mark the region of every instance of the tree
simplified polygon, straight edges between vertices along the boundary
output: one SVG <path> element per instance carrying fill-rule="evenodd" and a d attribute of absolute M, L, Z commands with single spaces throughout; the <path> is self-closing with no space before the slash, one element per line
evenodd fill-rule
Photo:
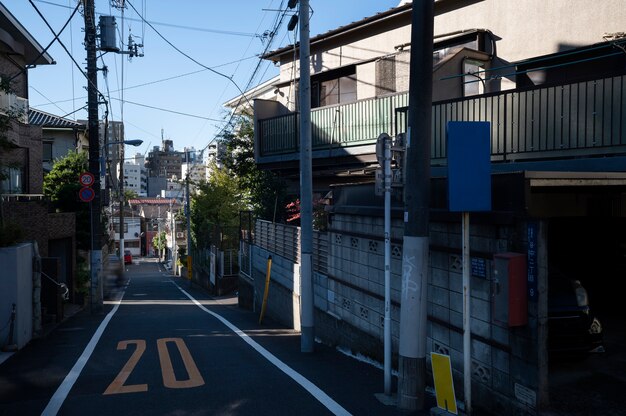
<path fill-rule="evenodd" d="M 225 144 L 226 153 L 222 158 L 224 165 L 238 177 L 239 185 L 250 195 L 250 207 L 257 217 L 284 222 L 286 218 L 286 212 L 285 207 L 289 201 L 284 181 L 271 171 L 257 169 L 254 157 L 254 133 L 252 117 L 248 114 L 237 116 L 233 128 L 223 133 L 220 140 Z"/>
<path fill-rule="evenodd" d="M 126 189 L 124 191 L 124 200 L 127 205 L 128 203 L 129 200 L 138 198 L 138 194 L 134 190 Z"/>
<path fill-rule="evenodd" d="M 86 152 L 77 152 L 69 151 L 67 155 L 60 159 L 56 160 L 51 170 L 44 178 L 44 184 L 43 189 L 44 195 L 49 197 L 55 209 L 59 212 L 76 212 L 76 238 L 77 248 L 82 249 L 88 249 L 90 246 L 90 223 L 89 204 L 81 202 L 78 197 L 78 193 L 81 188 L 79 181 L 80 174 L 88 170 L 88 156 Z"/>
<path fill-rule="evenodd" d="M 161 258 L 164 251 L 167 246 L 167 236 L 165 231 L 161 231 L 161 232 L 154 236 L 153 239 L 152 243 L 155 248 L 158 252 L 159 254 L 159 258 Z"/>
<path fill-rule="evenodd" d="M 238 226 L 239 212 L 249 207 L 249 195 L 241 188 L 238 178 L 227 168 L 219 169 L 214 163 L 209 166 L 209 180 L 200 183 L 196 194 L 192 196 L 191 205 L 191 223 L 192 239 L 196 247 L 207 246 L 211 241 L 211 233 L 215 227 L 222 229 L 229 227 Z"/>

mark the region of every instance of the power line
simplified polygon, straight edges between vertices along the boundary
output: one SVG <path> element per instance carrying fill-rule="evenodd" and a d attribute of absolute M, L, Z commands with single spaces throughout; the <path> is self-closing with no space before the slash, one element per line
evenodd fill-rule
<path fill-rule="evenodd" d="M 177 47 L 160 33 L 151 23 L 146 21 L 144 18 L 137 10 L 130 1 L 127 0 L 127 2 L 139 17 L 149 26 L 154 30 L 156 34 L 169 45 L 182 55 L 198 65 L 218 75 L 227 79 L 243 94 L 243 92 L 236 82 L 232 78 L 201 63 L 193 58 L 189 55 L 184 52 Z M 248 100 L 248 104 L 252 106 L 250 102 Z"/>
<path fill-rule="evenodd" d="M 220 34 L 225 35 L 246 37 L 257 38 L 263 38 L 263 35 L 252 33 L 233 31 L 195 27 L 177 24 L 168 23 L 162 22 L 151 21 L 149 22 L 141 19 L 137 19 L 131 18 L 126 17 L 125 19 L 131 21 L 142 22 L 159 26 L 163 26 L 181 29 L 210 33 Z M 58 7 L 71 9 L 71 7 L 49 1 L 43 0 L 34 0 L 34 1 Z M 101 13 L 96 13 L 96 15 L 104 15 Z"/>
<path fill-rule="evenodd" d="M 223 120 L 214 119 L 197 115 L 166 109 L 158 107 L 131 101 L 118 99 L 119 98 L 112 98 L 112 100 L 121 101 L 124 103 L 130 104 L 142 107 L 149 108 L 165 112 L 182 115 L 189 117 L 191 117 L 211 121 L 215 121 L 220 122 Z"/>
<path fill-rule="evenodd" d="M 9 79 L 9 83 L 18 76 L 25 72 L 28 68 L 35 64 L 39 58 L 43 56 L 49 48 L 53 45 L 55 41 L 57 41 L 59 37 L 64 30 L 71 21 L 78 10 L 80 5 L 80 2 L 74 9 L 70 16 L 59 32 L 55 35 L 53 39 L 37 56 L 30 64 L 24 65 L 24 68 L 19 71 Z"/>
<path fill-rule="evenodd" d="M 104 100 L 104 96 L 101 92 L 91 81 L 87 75 L 80 66 L 62 41 L 58 37 L 58 36 L 45 17 L 37 7 L 34 3 L 33 0 L 29 0 L 30 3 L 52 33 L 56 37 L 57 41 L 62 47 L 74 64 L 80 71 L 87 80 L 91 87 L 93 87 L 100 97 Z M 105 99 L 104 104 L 108 107 L 108 103 Z"/>
<path fill-rule="evenodd" d="M 207 69 L 203 69 L 172 76 L 165 78 L 151 81 L 140 84 L 125 87 L 125 90 L 128 90 L 151 85 L 168 81 L 188 76 L 207 71 Z M 249 56 L 238 60 L 232 61 L 214 66 L 212 68 L 216 68 L 229 65 L 258 57 L 258 54 L 253 56 Z M 38 105 L 36 106 L 53 105 L 73 101 L 77 99 L 84 99 L 88 97 L 83 96 L 81 97 L 56 101 Z M 121 88 L 115 90 L 111 90 L 113 93 L 121 91 Z"/>

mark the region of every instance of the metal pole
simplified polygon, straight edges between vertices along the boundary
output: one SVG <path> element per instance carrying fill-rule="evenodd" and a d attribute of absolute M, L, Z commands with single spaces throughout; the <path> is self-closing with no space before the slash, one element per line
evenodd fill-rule
<path fill-rule="evenodd" d="M 391 139 L 387 134 L 384 143 L 384 227 L 385 249 L 385 263 L 384 280 L 385 286 L 384 313 L 384 392 L 387 396 L 391 396 L 391 361 L 392 357 L 391 316 L 390 308 L 391 306 L 391 292 L 390 288 L 391 280 L 391 240 L 391 184 L 392 180 L 391 175 Z"/>
<path fill-rule="evenodd" d="M 119 228 L 119 233 L 120 237 L 119 240 L 119 244 L 120 256 L 123 263 L 124 259 L 124 255 L 125 247 L 124 240 L 125 236 L 124 227 L 124 207 L 125 203 L 124 190 L 124 142 L 123 144 L 124 137 L 122 137 L 118 154 L 119 154 Z"/>
<path fill-rule="evenodd" d="M 97 79 L 97 69 L 95 11 L 94 0 L 84 0 L 85 44 L 87 55 L 88 124 L 89 146 L 89 171 L 95 176 L 93 185 L 94 197 L 90 204 L 91 241 L 90 266 L 90 313 L 100 312 L 102 308 L 102 287 L 100 279 L 100 273 L 102 265 L 102 253 L 100 183 L 100 150 L 98 104 Z"/>
<path fill-rule="evenodd" d="M 311 117 L 310 64 L 309 25 L 309 0 L 300 0 L 299 5 L 300 39 L 300 95 L 299 99 L 300 109 L 300 208 L 301 234 L 301 352 L 314 352 L 314 307 L 312 269 L 312 180 Z"/>
<path fill-rule="evenodd" d="M 187 165 L 186 180 L 186 207 L 185 211 L 186 215 L 187 231 L 187 248 L 188 270 L 189 268 L 189 261 L 190 257 L 193 260 L 191 256 L 191 250 L 192 246 L 191 239 L 190 209 L 190 189 L 189 180 L 190 170 L 189 157 L 189 152 L 187 149 L 185 152 L 185 157 Z M 190 285 L 192 280 L 190 275 Z"/>
<path fill-rule="evenodd" d="M 425 400 L 426 374 L 427 298 L 429 247 L 428 229 L 429 223 L 430 187 L 430 157 L 432 90 L 433 14 L 434 7 L 433 0 L 413 2 L 412 16 L 410 70 L 408 128 L 406 152 L 405 184 L 404 193 L 405 199 L 402 278 L 399 353 L 398 408 L 402 410 L 411 411 L 423 409 Z"/>
<path fill-rule="evenodd" d="M 463 358 L 464 370 L 463 372 L 464 378 L 465 415 L 470 416 L 472 412 L 471 401 L 471 338 L 470 315 L 470 303 L 471 299 L 470 282 L 470 217 L 469 212 L 462 212 L 462 219 L 463 262 L 463 273 L 462 277 L 463 281 Z"/>

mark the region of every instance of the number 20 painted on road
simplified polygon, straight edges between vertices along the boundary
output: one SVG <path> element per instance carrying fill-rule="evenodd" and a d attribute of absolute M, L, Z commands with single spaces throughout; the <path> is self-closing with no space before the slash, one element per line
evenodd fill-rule
<path fill-rule="evenodd" d="M 179 338 L 162 338 L 157 340 L 158 353 L 160 362 L 164 386 L 168 388 L 188 388 L 197 387 L 205 384 L 205 383 L 183 339 Z M 107 395 L 140 392 L 144 392 L 148 390 L 148 384 L 124 385 L 133 370 L 146 349 L 146 340 L 126 340 L 118 342 L 117 350 L 126 350 L 130 344 L 136 344 L 136 349 L 117 376 L 102 395 Z M 189 377 L 187 380 L 177 380 L 173 368 L 172 362 L 167 347 L 168 342 L 175 344 L 180 352 L 184 365 Z"/>

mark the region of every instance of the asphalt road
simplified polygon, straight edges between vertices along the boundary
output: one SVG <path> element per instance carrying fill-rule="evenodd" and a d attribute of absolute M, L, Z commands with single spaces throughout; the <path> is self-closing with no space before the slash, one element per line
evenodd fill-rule
<path fill-rule="evenodd" d="M 138 262 L 127 267 L 128 285 L 120 294 L 121 301 L 108 301 L 102 314 L 92 316 L 87 309 L 68 320 L 47 337 L 35 341 L 0 365 L 0 415 L 62 414 L 67 415 L 252 415 L 399 414 L 395 407 L 382 405 L 373 395 L 382 390 L 382 371 L 369 364 L 363 363 L 318 344 L 314 354 L 299 353 L 299 337 L 292 331 L 270 323 L 258 326 L 256 314 L 236 308 L 236 298 L 214 299 L 198 288 L 191 288 L 187 281 L 172 276 L 153 262 Z"/>

